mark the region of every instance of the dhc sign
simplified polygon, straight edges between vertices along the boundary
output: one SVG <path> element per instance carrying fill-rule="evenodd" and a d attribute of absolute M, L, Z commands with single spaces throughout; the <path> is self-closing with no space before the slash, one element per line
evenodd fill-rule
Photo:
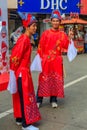
<path fill-rule="evenodd" d="M 60 9 L 65 10 L 67 9 L 67 4 L 67 0 L 59 0 L 61 1 L 58 0 L 54 1 L 56 0 L 51 0 L 51 3 L 50 0 L 41 0 L 41 5 L 40 9 L 48 9 L 49 8 L 53 10 L 55 9 L 59 9 L 60 6 Z M 64 7 L 63 2 L 65 2 L 66 4 Z"/>
<path fill-rule="evenodd" d="M 45 14 L 50 13 L 53 11 L 51 10 L 58 9 L 61 13 L 65 13 L 76 12 L 80 13 L 80 9 L 78 5 L 80 2 L 80 0 L 18 0 L 18 11 L 25 12 L 36 13 Z"/>

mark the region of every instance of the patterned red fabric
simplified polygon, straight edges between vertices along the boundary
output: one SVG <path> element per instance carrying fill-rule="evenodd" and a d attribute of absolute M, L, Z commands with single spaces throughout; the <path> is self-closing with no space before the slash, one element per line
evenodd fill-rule
<path fill-rule="evenodd" d="M 64 97 L 64 91 L 63 86 L 64 82 L 63 84 L 63 79 L 61 79 L 60 74 L 59 76 L 56 72 L 52 72 L 52 71 L 48 74 L 44 74 L 44 72 L 42 76 L 40 76 L 40 80 L 39 85 L 40 83 L 40 89 L 38 90 L 39 96 L 42 96 L 43 94 L 44 97 L 55 96 L 62 98 Z"/>
<path fill-rule="evenodd" d="M 38 52 L 40 56 L 42 59 L 42 72 L 41 72 L 39 77 L 39 81 L 38 96 L 44 97 L 55 96 L 63 98 L 64 96 L 64 86 L 63 69 L 63 65 L 62 52 L 62 48 L 63 48 L 67 49 L 69 44 L 69 40 L 67 35 L 64 32 L 60 31 L 54 31 L 50 29 L 43 32 L 43 33 L 41 37 L 38 49 Z"/>
<path fill-rule="evenodd" d="M 27 124 L 31 124 L 41 119 L 39 111 L 37 107 L 36 101 L 35 98 L 34 89 L 31 75 L 30 71 L 29 67 L 30 69 L 30 64 L 31 48 L 30 41 L 29 37 L 23 34 L 24 35 L 21 35 L 12 51 L 12 54 L 10 60 L 10 69 L 14 70 L 16 75 L 16 77 L 17 79 L 21 71 L 22 77 L 22 85 L 23 95 L 24 107 L 24 111 L 25 119 Z M 15 118 L 20 117 L 22 117 L 21 112 L 20 101 L 19 94 L 18 92 L 15 94 L 13 94 L 13 102 L 14 116 Z"/>

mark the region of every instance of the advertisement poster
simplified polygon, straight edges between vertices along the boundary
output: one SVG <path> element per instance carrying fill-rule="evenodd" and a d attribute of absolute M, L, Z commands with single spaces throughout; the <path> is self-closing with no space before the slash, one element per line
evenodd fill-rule
<path fill-rule="evenodd" d="M 4 73 L 8 72 L 8 67 L 9 69 L 8 65 L 9 67 L 8 60 L 9 60 L 8 53 L 9 55 L 8 50 L 8 22 L 7 7 L 7 0 L 4 0 L 4 4 L 3 5 L 3 0 L 0 0 L 0 75 L 2 75 Z"/>

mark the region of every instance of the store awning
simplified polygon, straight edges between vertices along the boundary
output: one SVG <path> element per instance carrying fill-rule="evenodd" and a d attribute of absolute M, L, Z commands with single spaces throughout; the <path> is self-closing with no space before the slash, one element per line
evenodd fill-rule
<path fill-rule="evenodd" d="M 87 24 L 87 21 L 79 18 L 71 18 L 73 19 L 63 20 L 62 19 L 61 24 L 76 24 L 74 23 L 79 24 Z"/>

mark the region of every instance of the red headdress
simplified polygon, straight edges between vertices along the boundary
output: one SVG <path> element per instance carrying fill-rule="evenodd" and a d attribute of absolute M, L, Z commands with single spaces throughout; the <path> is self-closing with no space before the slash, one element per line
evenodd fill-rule
<path fill-rule="evenodd" d="M 37 21 L 34 15 L 33 17 L 32 15 L 28 13 L 18 12 L 18 13 L 22 19 L 23 26 L 26 28 L 27 27 L 34 23 L 38 22 Z"/>

